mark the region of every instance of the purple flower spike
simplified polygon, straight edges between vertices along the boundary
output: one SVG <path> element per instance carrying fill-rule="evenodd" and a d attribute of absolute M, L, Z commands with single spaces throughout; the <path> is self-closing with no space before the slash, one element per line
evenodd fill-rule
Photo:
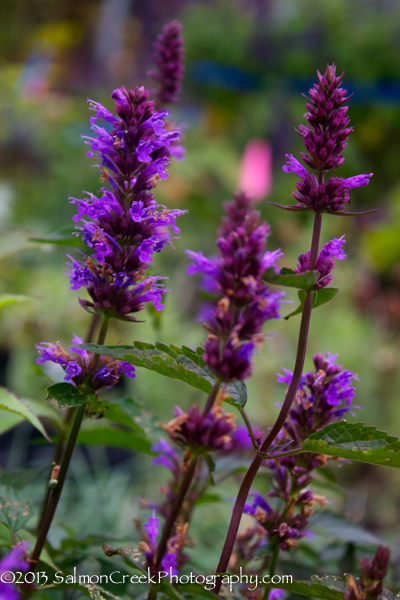
<path fill-rule="evenodd" d="M 263 341 L 262 331 L 265 320 L 280 318 L 279 305 L 284 293 L 271 291 L 262 278 L 265 271 L 271 267 L 279 272 L 276 262 L 283 254 L 280 250 L 266 251 L 266 241 L 270 231 L 269 224 L 260 222 L 260 216 L 245 193 L 234 194 L 234 200 L 224 205 L 226 215 L 222 218 L 222 225 L 219 232 L 221 236 L 216 242 L 220 255 L 210 260 L 199 253 L 186 250 L 192 261 L 188 268 L 188 274 L 200 272 L 203 276 L 203 288 L 216 299 L 215 303 L 206 310 L 202 310 L 203 324 L 209 333 L 206 341 L 204 359 L 211 371 L 220 379 L 226 382 L 245 379 L 251 374 L 253 352 Z"/>
<path fill-rule="evenodd" d="M 286 173 L 295 172 L 301 180 L 296 184 L 297 190 L 293 195 L 297 202 L 296 206 L 282 207 L 291 210 L 307 210 L 332 213 L 340 213 L 346 204 L 350 202 L 351 190 L 356 187 L 362 187 L 368 185 L 369 179 L 373 174 L 359 175 L 345 179 L 333 176 L 324 182 L 324 172 L 336 170 L 344 161 L 343 150 L 347 145 L 349 136 L 354 129 L 349 126 L 350 120 L 347 115 L 348 107 L 344 105 L 348 99 L 346 90 L 340 87 L 343 75 L 336 77 L 336 65 L 327 66 L 324 76 L 318 72 L 318 81 L 309 92 L 310 97 L 306 106 L 307 110 L 305 117 L 310 126 L 299 125 L 298 133 L 302 136 L 307 152 L 300 155 L 308 167 L 317 171 L 317 175 L 309 172 L 293 155 L 285 155 L 288 159 L 283 169 Z"/>
<path fill-rule="evenodd" d="M 329 242 L 322 248 L 313 269 L 319 271 L 320 275 L 314 289 L 320 289 L 329 284 L 333 277 L 332 272 L 334 268 L 334 259 L 341 260 L 345 259 L 346 255 L 341 246 L 345 243 L 344 235 L 339 239 L 336 238 Z M 305 254 L 303 253 L 299 255 L 298 262 L 294 272 L 300 273 L 311 270 L 311 263 L 310 259 L 311 255 L 311 250 L 308 250 Z"/>
<path fill-rule="evenodd" d="M 155 254 L 171 243 L 170 227 L 174 234 L 180 233 L 174 220 L 187 211 L 173 210 L 157 204 L 152 192 L 160 180 L 169 176 L 166 169 L 173 153 L 172 147 L 179 141 L 180 132 L 165 121 L 167 110 L 156 112 L 154 102 L 149 100 L 149 91 L 142 87 L 129 91 L 122 87 L 113 92 L 112 96 L 115 101 L 115 115 L 96 102 L 90 101 L 90 108 L 96 112 L 91 121 L 95 137 L 86 138 L 86 142 L 90 147 L 89 156 L 95 156 L 100 164 L 100 178 L 102 183 L 110 183 L 111 189 L 103 186 L 98 196 L 89 193 L 85 199 L 72 198 L 71 203 L 76 205 L 78 210 L 74 221 L 80 224 L 76 229 L 92 255 L 79 261 L 71 257 L 66 274 L 70 277 L 72 290 L 86 288 L 91 300 L 80 300 L 81 305 L 88 311 L 128 321 L 136 321 L 131 314 L 143 310 L 146 302 L 153 302 L 157 310 L 163 310 L 162 296 L 167 292 L 160 283 L 161 277 L 146 277 L 145 271 L 152 261 Z M 99 119 L 105 120 L 112 127 L 103 128 L 96 124 Z"/>
<path fill-rule="evenodd" d="M 158 97 L 161 104 L 178 102 L 178 95 L 181 89 L 181 81 L 183 77 L 184 68 L 183 63 L 185 50 L 183 45 L 184 41 L 181 35 L 182 31 L 182 24 L 175 20 L 165 25 L 161 33 L 153 45 L 154 49 L 152 56 L 153 61 L 156 66 L 156 70 L 152 70 L 147 73 L 159 84 Z"/>

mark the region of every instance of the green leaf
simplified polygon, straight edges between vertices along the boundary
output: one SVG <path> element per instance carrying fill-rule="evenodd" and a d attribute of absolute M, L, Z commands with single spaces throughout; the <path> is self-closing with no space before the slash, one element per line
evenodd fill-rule
<path fill-rule="evenodd" d="M 400 468 L 400 443 L 397 438 L 389 436 L 386 432 L 377 431 L 375 427 L 364 426 L 362 423 L 352 424 L 342 421 L 342 422 L 331 424 L 308 438 L 303 444 L 302 451 L 320 453 L 335 457 Z"/>
<path fill-rule="evenodd" d="M 54 399 L 61 408 L 66 407 L 73 407 L 78 406 L 82 404 L 86 401 L 87 397 L 80 389 L 67 382 L 63 382 L 52 385 L 47 388 L 47 394 L 46 399 Z"/>
<path fill-rule="evenodd" d="M 146 438 L 123 430 L 104 427 L 103 428 L 95 427 L 97 428 L 86 430 L 81 430 L 78 435 L 77 442 L 78 443 L 86 445 L 98 445 L 122 447 L 126 448 L 147 454 L 152 454 L 151 447 L 151 442 Z"/>
<path fill-rule="evenodd" d="M 6 306 L 12 304 L 24 302 L 34 299 L 31 297 L 26 295 L 14 294 L 0 294 L 0 310 L 4 308 Z"/>
<path fill-rule="evenodd" d="M 360 526 L 351 522 L 340 515 L 324 512 L 318 512 L 313 514 L 309 522 L 312 529 L 326 538 L 327 536 L 347 543 L 358 544 L 366 544 L 376 546 L 383 544 L 382 540 L 375 535 L 364 529 Z"/>
<path fill-rule="evenodd" d="M 338 288 L 330 288 L 328 287 L 313 291 L 313 298 L 312 307 L 313 309 L 331 300 L 338 292 Z M 300 290 L 298 293 L 299 299 L 301 304 L 295 311 L 284 317 L 285 320 L 302 312 L 306 295 L 306 291 Z"/>
<path fill-rule="evenodd" d="M 81 236 L 73 235 L 73 232 L 76 231 L 73 227 L 63 227 L 47 235 L 39 237 L 34 237 L 28 238 L 29 241 L 43 243 L 62 245 L 67 245 L 80 246 L 84 245 Z"/>
<path fill-rule="evenodd" d="M 125 426 L 143 435 L 145 435 L 144 429 L 140 427 L 129 414 L 123 410 L 119 404 L 111 403 L 107 403 L 107 408 L 103 416 L 107 419 Z"/>
<path fill-rule="evenodd" d="M 204 350 L 199 348 L 195 351 L 185 346 L 181 348 L 173 345 L 169 346 L 157 342 L 155 346 L 147 343 L 135 342 L 133 346 L 104 346 L 93 344 L 81 344 L 74 346 L 88 351 L 126 361 L 138 367 L 143 367 L 165 376 L 183 381 L 209 395 L 216 380 L 202 358 Z M 224 389 L 228 395 L 226 402 L 244 407 L 247 401 L 247 390 L 244 381 L 237 381 L 227 385 Z"/>
<path fill-rule="evenodd" d="M 2 486 L 0 489 L 0 523 L 5 524 L 14 534 L 23 527 L 30 517 L 31 515 L 31 506 L 29 503 L 19 500 L 12 488 Z"/>
<path fill-rule="evenodd" d="M 18 398 L 13 394 L 4 388 L 0 388 L 0 411 L 7 411 L 15 414 L 30 422 L 35 428 L 39 430 L 46 439 L 51 442 L 51 441 L 39 419 L 37 417 L 23 401 Z"/>
<path fill-rule="evenodd" d="M 269 283 L 276 285 L 278 285 L 297 288 L 303 290 L 310 290 L 315 284 L 320 276 L 319 271 L 306 271 L 302 273 L 295 273 L 292 269 L 282 268 L 279 274 L 275 273 L 274 267 L 270 267 L 264 274 L 263 278 Z"/>
<path fill-rule="evenodd" d="M 8 431 L 21 423 L 25 420 L 22 416 L 3 410 L 0 413 L 0 435 Z"/>

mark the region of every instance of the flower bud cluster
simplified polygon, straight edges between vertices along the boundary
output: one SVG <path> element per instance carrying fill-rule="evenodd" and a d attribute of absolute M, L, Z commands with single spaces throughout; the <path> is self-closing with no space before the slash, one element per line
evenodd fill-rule
<path fill-rule="evenodd" d="M 360 561 L 361 576 L 357 583 L 353 576 L 347 577 L 347 584 L 349 591 L 345 592 L 345 600 L 375 600 L 383 593 L 383 580 L 386 576 L 388 572 L 390 552 L 388 547 L 379 546 L 374 557 L 370 560 L 365 558 Z"/>
<path fill-rule="evenodd" d="M 190 407 L 186 413 L 179 407 L 174 407 L 174 419 L 162 425 L 163 429 L 168 433 L 171 439 L 185 449 L 196 454 L 219 450 L 226 451 L 232 449 L 233 445 L 232 433 L 235 429 L 235 419 L 234 415 L 223 411 L 217 402 L 207 414 L 203 414 L 197 405 Z"/>

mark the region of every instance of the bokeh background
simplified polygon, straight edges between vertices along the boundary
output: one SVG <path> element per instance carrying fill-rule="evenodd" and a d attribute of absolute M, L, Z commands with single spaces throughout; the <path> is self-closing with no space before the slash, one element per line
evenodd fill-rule
<path fill-rule="evenodd" d="M 68 343 L 73 332 L 84 337 L 90 318 L 77 304 L 78 293 L 70 291 L 65 272 L 65 253 L 75 253 L 74 246 L 37 243 L 31 240 L 70 226 L 74 208 L 67 199 L 99 188 L 97 170 L 92 167 L 81 136 L 90 134 L 87 97 L 96 99 L 112 110 L 110 92 L 117 86 L 153 85 L 145 73 L 151 66 L 151 44 L 165 22 L 177 17 L 183 24 L 186 43 L 186 71 L 181 103 L 173 108 L 174 121 L 185 125 L 186 160 L 172 165 L 169 179 L 155 190 L 160 203 L 189 211 L 180 221 L 181 237 L 158 257 L 152 272 L 168 276 L 170 289 L 162 315 L 146 314 L 146 323 L 131 325 L 114 322 L 108 338 L 109 343 L 140 341 L 195 345 L 203 342 L 204 333 L 196 318 L 202 302 L 195 277 L 187 277 L 185 247 L 212 255 L 223 204 L 256 167 L 256 174 L 249 178 L 260 211 L 273 228 L 268 249 L 283 248 L 282 266 L 293 267 L 298 254 L 310 247 L 312 216 L 288 213 L 267 205 L 264 200 L 289 204 L 297 176 L 283 173 L 286 152 L 299 156 L 302 143 L 294 128 L 303 121 L 305 94 L 329 61 L 346 72 L 344 86 L 351 94 L 350 115 L 354 129 L 339 176 L 374 172 L 370 185 L 353 193 L 353 210 L 379 209 L 378 213 L 355 218 L 325 216 L 322 241 L 345 235 L 347 259 L 336 265 L 334 284 L 341 288 L 335 300 L 313 312 L 307 364 L 311 368 L 313 352 L 339 353 L 340 363 L 358 374 L 356 419 L 398 435 L 400 427 L 400 75 L 400 4 L 395 0 L 31 0 L 1 0 L 0 19 L 0 292 L 33 295 L 32 301 L 4 308 L 0 315 L 0 383 L 36 406 L 44 405 L 44 390 L 51 380 L 62 380 L 62 373 L 37 367 L 35 343 L 46 341 Z M 166 474 L 148 460 L 124 450 L 79 446 L 49 541 L 57 548 L 66 536 L 98 535 L 136 537 L 132 519 L 142 513 L 134 497 L 155 497 Z M 397 540 L 399 536 L 400 478 L 394 469 L 352 464 L 330 469 L 332 510 L 378 538 L 392 544 L 396 565 L 394 581 L 399 579 Z M 278 369 L 294 365 L 299 317 L 267 324 L 271 334 L 255 362 L 254 375 L 249 383 L 248 413 L 261 430 L 271 425 L 286 390 L 275 382 Z M 2 468 L 21 475 L 12 479 L 38 506 L 51 454 L 26 422 L 12 429 L 4 424 L 0 440 Z M 182 384 L 142 370 L 134 381 L 119 388 L 117 393 L 134 398 L 161 420 L 170 419 L 172 405 L 204 400 L 202 394 Z M 230 514 L 230 498 L 238 488 L 234 481 L 222 493 L 226 503 L 197 508 L 193 537 L 203 553 L 198 553 L 198 569 L 213 569 Z M 316 535 L 320 563 L 314 559 L 313 571 L 323 565 L 351 567 L 357 550 L 351 535 L 343 533 L 346 552 L 334 550 L 339 528 L 331 526 L 330 548 Z M 296 293 L 291 291 L 287 298 L 296 303 Z M 283 315 L 294 310 L 284 305 Z"/>

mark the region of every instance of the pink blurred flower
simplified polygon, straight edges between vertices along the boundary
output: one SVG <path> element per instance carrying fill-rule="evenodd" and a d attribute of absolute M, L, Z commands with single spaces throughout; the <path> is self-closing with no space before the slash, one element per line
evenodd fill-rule
<path fill-rule="evenodd" d="M 272 188 L 272 149 L 270 145 L 267 141 L 260 139 L 253 139 L 247 143 L 243 155 L 240 168 L 239 183 L 239 189 L 247 194 L 256 201 L 259 201 L 267 196 L 270 192 Z"/>

